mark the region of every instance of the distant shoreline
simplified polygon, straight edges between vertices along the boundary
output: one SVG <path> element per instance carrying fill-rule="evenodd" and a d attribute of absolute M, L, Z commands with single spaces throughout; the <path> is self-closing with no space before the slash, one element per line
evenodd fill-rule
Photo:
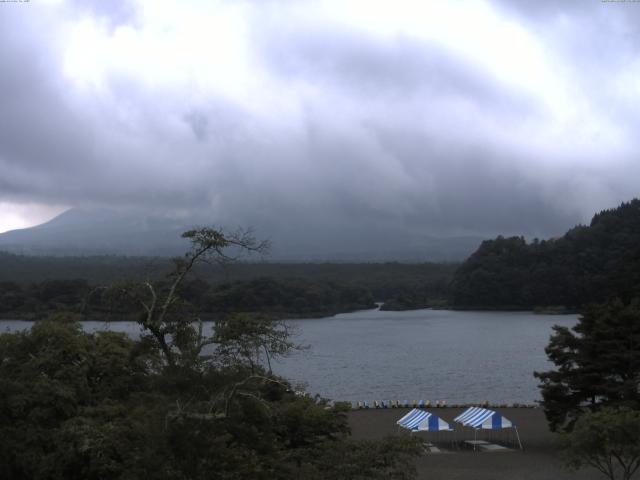
<path fill-rule="evenodd" d="M 360 308 L 352 310 L 331 311 L 306 313 L 306 314 L 286 312 L 266 312 L 277 320 L 315 320 L 323 318 L 331 318 L 341 314 L 349 314 L 368 311 L 379 311 L 389 313 L 426 310 L 441 311 L 475 312 L 494 312 L 498 313 L 509 312 L 532 313 L 538 315 L 579 315 L 581 311 L 565 309 L 561 310 L 550 307 L 523 308 L 509 307 L 500 308 L 492 307 L 470 307 L 436 306 L 396 310 L 385 310 L 380 308 L 380 302 L 376 307 L 368 308 Z M 48 316 L 60 312 L 52 311 L 44 313 L 34 313 L 27 316 L 14 313 L 0 314 L 0 321 L 15 321 L 36 322 L 46 320 Z M 120 317 L 114 318 L 113 314 L 102 314 L 98 313 L 86 316 L 78 321 L 121 322 L 136 322 L 136 316 L 124 314 Z M 241 314 L 265 314 L 265 312 L 228 312 L 220 314 L 201 314 L 202 321 L 209 322 L 215 321 L 223 315 L 236 313 Z"/>
<path fill-rule="evenodd" d="M 329 310 L 325 311 L 304 313 L 280 312 L 261 312 L 261 311 L 212 313 L 203 313 L 198 316 L 204 321 L 214 321 L 225 315 L 240 314 L 259 314 L 273 316 L 276 320 L 307 319 L 329 318 L 339 314 L 352 313 L 362 311 L 377 310 L 378 307 L 370 308 L 359 308 L 351 310 Z M 119 318 L 114 318 L 114 314 L 94 313 L 86 315 L 73 312 L 67 312 L 84 317 L 79 321 L 129 322 L 136 322 L 137 314 L 123 313 Z M 30 321 L 34 322 L 46 320 L 49 315 L 60 313 L 60 311 L 50 311 L 48 312 L 39 312 L 26 314 L 14 313 L 8 313 L 0 314 L 0 321 L 4 320 L 9 321 Z"/>

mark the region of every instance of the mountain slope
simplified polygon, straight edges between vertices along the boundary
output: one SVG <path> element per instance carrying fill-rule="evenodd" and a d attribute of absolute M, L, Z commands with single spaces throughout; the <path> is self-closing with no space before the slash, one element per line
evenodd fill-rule
<path fill-rule="evenodd" d="M 180 234 L 189 227 L 191 223 L 164 217 L 127 213 L 114 210 L 100 209 L 93 210 L 71 209 L 61 214 L 48 222 L 34 227 L 6 232 L 0 235 L 0 249 L 14 253 L 67 255 L 114 254 L 137 255 L 172 255 L 183 252 L 189 244 L 180 238 Z"/>
<path fill-rule="evenodd" d="M 612 295 L 627 299 L 640 294 L 640 200 L 635 199 L 614 209 L 602 211 L 594 216 L 589 226 L 578 226 L 570 230 L 561 238 L 528 243 L 521 237 L 499 238 L 484 242 L 459 268 L 452 283 L 452 300 L 455 305 L 493 308 L 504 307 L 530 308 L 538 306 L 563 305 L 576 309 L 588 303 L 603 301 Z"/>
<path fill-rule="evenodd" d="M 71 209 L 48 222 L 35 227 L 7 232 L 0 235 L 0 250 L 21 254 L 52 255 L 97 255 L 108 254 L 158 256 L 183 254 L 189 244 L 179 237 L 182 232 L 196 225 L 211 225 L 211 221 L 202 217 L 175 217 L 128 211 Z M 336 261 L 340 262 L 399 261 L 413 262 L 428 261 L 458 261 L 468 256 L 483 239 L 477 237 L 438 237 L 416 233 L 399 235 L 396 229 L 380 227 L 377 231 L 361 232 L 357 226 L 330 230 L 315 225 L 310 220 L 309 225 L 292 225 L 284 220 L 280 225 L 255 225 L 257 238 L 270 240 L 273 246 L 269 259 L 276 261 Z"/>

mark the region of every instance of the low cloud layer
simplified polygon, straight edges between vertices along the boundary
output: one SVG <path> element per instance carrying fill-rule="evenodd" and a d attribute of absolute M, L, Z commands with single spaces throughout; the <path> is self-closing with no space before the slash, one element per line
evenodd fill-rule
<path fill-rule="evenodd" d="M 250 1 L 122 2 L 40 2 L 0 4 L 0 205 L 79 206 L 117 206 L 176 212 L 196 212 L 218 224 L 245 225 L 320 238 L 373 236 L 392 244 L 398 236 L 523 234 L 543 237 L 557 235 L 600 210 L 638 195 L 638 129 L 640 4 L 591 1 L 562 2 L 324 1 Z"/>

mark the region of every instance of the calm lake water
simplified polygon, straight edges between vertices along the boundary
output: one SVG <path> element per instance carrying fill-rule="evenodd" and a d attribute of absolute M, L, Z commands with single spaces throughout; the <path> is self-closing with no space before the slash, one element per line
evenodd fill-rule
<path fill-rule="evenodd" d="M 288 321 L 296 328 L 296 341 L 311 347 L 273 364 L 275 372 L 297 384 L 303 384 L 308 392 L 337 400 L 412 400 L 416 399 L 445 400 L 449 403 L 488 401 L 495 402 L 532 402 L 540 398 L 533 372 L 551 368 L 544 352 L 554 325 L 572 326 L 578 321 L 575 315 L 539 315 L 523 312 L 468 312 L 437 310 L 422 310 L 402 312 L 368 310 L 325 318 Z M 108 329 L 136 336 L 141 331 L 134 322 L 82 322 L 87 331 Z M 30 322 L 0 320 L 0 332 L 29 328 Z"/>

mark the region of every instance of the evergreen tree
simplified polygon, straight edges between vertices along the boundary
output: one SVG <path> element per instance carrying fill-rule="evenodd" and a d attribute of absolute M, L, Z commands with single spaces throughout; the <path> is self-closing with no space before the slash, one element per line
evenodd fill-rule
<path fill-rule="evenodd" d="M 640 294 L 640 199 L 635 199 L 614 209 L 602 211 L 594 216 L 589 226 L 577 226 L 559 238 L 528 243 L 521 237 L 504 238 L 500 236 L 494 240 L 486 241 L 459 267 L 451 284 L 451 300 L 454 305 L 472 307 L 507 307 L 530 308 L 538 306 L 564 306 L 570 309 L 579 309 L 592 302 L 602 302 L 615 295 L 627 301 Z"/>
<path fill-rule="evenodd" d="M 557 366 L 556 370 L 534 373 L 542 381 L 540 385 L 545 413 L 552 429 L 570 429 L 575 421 L 585 410 L 598 408 L 604 405 L 626 406 L 632 408 L 640 408 L 640 300 L 635 300 L 626 304 L 619 299 L 615 299 L 605 304 L 589 307 L 573 329 L 557 326 L 546 350 L 548 357 Z"/>

